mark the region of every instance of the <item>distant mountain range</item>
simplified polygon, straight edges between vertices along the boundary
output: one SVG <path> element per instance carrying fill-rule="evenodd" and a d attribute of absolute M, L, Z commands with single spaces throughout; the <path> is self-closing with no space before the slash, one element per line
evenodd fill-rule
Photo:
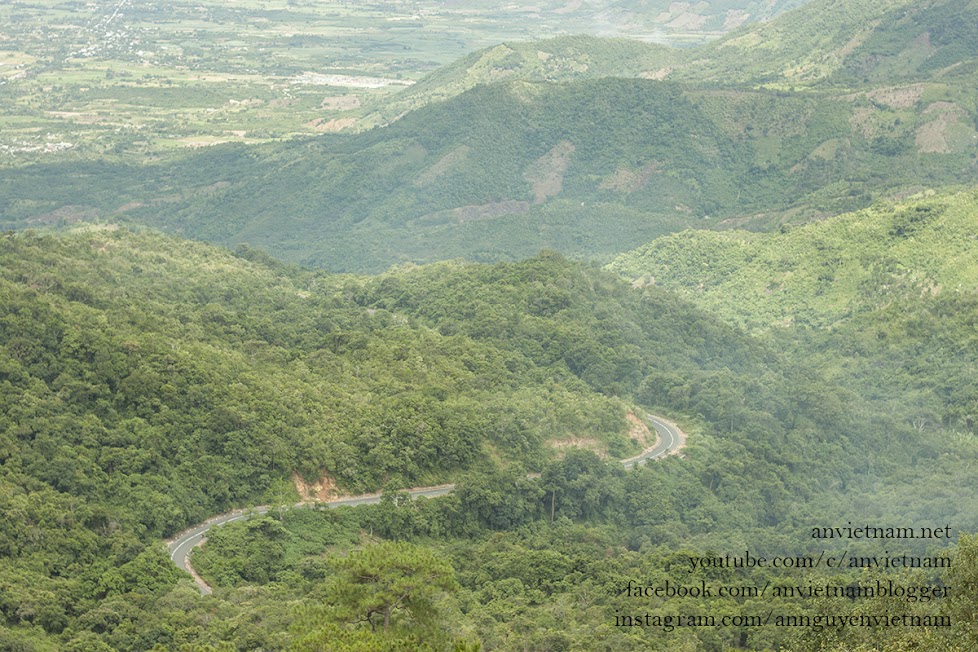
<path fill-rule="evenodd" d="M 245 242 L 290 261 L 342 271 L 379 271 L 393 264 L 461 257 L 484 261 L 521 259 L 546 247 L 603 261 L 663 234 L 690 227 L 767 229 L 865 207 L 875 200 L 975 179 L 978 148 L 976 97 L 977 3 L 817 0 L 766 23 L 747 26 L 705 47 L 679 51 L 629 41 L 577 37 L 499 46 L 465 57 L 374 110 L 378 121 L 394 121 L 369 132 L 249 147 L 217 147 L 156 166 L 88 165 L 37 167 L 4 173 L 2 220 L 8 226 L 56 223 L 94 217 L 150 225 L 187 236 L 232 245 Z"/>
<path fill-rule="evenodd" d="M 747 24 L 766 21 L 787 10 L 804 4 L 807 0 L 724 0 L 708 2 L 676 2 L 669 0 L 621 0 L 606 3 L 597 10 L 593 18 L 598 26 L 607 25 L 619 32 L 643 35 L 647 37 L 667 34 L 673 36 L 684 35 L 690 38 L 698 34 L 714 34 L 727 32 Z"/>
<path fill-rule="evenodd" d="M 729 85 L 736 83 L 780 89 L 822 87 L 863 89 L 868 85 L 944 80 L 952 83 L 975 82 L 978 49 L 978 7 L 972 2 L 885 0 L 817 0 L 762 24 L 749 24 L 705 45 L 686 49 L 670 48 L 634 40 L 577 36 L 530 42 L 505 43 L 475 52 L 433 73 L 408 90 L 386 100 L 376 112 L 389 119 L 428 102 L 446 99 L 477 85 L 520 79 L 531 81 L 571 81 L 608 76 L 631 77 Z M 764 16 L 801 3 L 765 2 Z M 695 10 L 716 10 L 718 3 L 698 3 Z M 688 3 L 670 3 L 674 11 L 692 10 Z M 634 2 L 632 9 L 655 4 Z"/>

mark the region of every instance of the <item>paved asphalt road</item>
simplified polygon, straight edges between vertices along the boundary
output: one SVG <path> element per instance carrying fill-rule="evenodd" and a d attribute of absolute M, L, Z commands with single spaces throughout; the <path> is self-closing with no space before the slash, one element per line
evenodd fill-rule
<path fill-rule="evenodd" d="M 677 451 L 685 445 L 685 436 L 676 424 L 653 415 L 647 415 L 648 419 L 655 429 L 659 436 L 659 441 L 657 445 L 638 456 L 620 461 L 625 468 L 629 469 L 648 461 L 664 457 Z"/>
<path fill-rule="evenodd" d="M 195 574 L 189 564 L 188 557 L 192 549 L 203 541 L 208 530 L 212 527 L 247 518 L 252 514 L 265 514 L 272 508 L 268 506 L 259 506 L 254 508 L 238 510 L 215 516 L 194 527 L 179 534 L 167 542 L 171 558 L 178 567 L 194 576 L 195 580 L 203 594 L 210 594 L 212 589 Z M 685 444 L 685 437 L 675 424 L 653 415 L 648 415 L 648 419 L 659 435 L 659 443 L 638 456 L 621 461 L 625 469 L 629 469 L 648 461 L 661 458 L 677 451 Z M 298 507 L 320 506 L 333 507 L 380 503 L 381 493 L 351 497 L 312 504 L 299 503 Z M 455 487 L 453 483 L 439 486 L 419 488 L 407 491 L 412 498 L 441 496 L 452 492 Z"/>

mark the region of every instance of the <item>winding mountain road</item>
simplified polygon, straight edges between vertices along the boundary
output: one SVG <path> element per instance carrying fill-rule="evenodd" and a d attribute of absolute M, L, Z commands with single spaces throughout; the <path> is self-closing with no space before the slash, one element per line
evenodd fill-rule
<path fill-rule="evenodd" d="M 264 514 L 274 508 L 270 506 L 260 506 L 246 509 L 239 509 L 212 517 L 201 523 L 178 534 L 166 541 L 171 559 L 178 567 L 187 572 L 193 577 L 203 595 L 209 594 L 213 591 L 194 570 L 189 561 L 190 552 L 195 547 L 202 544 L 210 528 L 246 518 L 253 514 Z M 675 423 L 653 415 L 646 416 L 657 433 L 657 443 L 637 456 L 619 461 L 625 469 L 630 469 L 638 465 L 676 453 L 685 446 L 686 436 Z M 314 503 L 298 503 L 295 507 L 325 506 L 330 508 L 380 503 L 382 494 L 374 493 Z M 454 483 L 436 486 L 405 490 L 412 498 L 441 496 L 452 492 L 455 488 Z"/>

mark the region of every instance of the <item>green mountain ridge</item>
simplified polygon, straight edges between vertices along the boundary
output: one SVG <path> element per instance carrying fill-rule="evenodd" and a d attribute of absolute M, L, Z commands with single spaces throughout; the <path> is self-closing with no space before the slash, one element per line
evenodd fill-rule
<path fill-rule="evenodd" d="M 692 53 L 680 75 L 689 80 L 723 79 L 735 82 L 761 83 L 777 87 L 831 85 L 856 86 L 917 80 L 934 80 L 948 74 L 973 79 L 975 58 L 978 54 L 974 29 L 978 15 L 978 3 L 943 0 L 909 2 L 905 0 L 821 0 L 809 3 L 766 24 L 753 26 L 739 33 L 733 33 Z"/>
<path fill-rule="evenodd" d="M 868 209 L 776 233 L 687 231 L 655 240 L 647 245 L 618 257 L 609 268 L 628 278 L 676 290 L 736 323 L 751 329 L 793 324 L 811 328 L 826 328 L 864 312 L 878 310 L 893 302 L 943 294 L 973 294 L 978 292 L 978 247 L 973 246 L 978 236 L 973 217 L 978 200 L 975 189 L 961 192 L 936 194 L 932 191 L 895 203 L 878 204 Z"/>
<path fill-rule="evenodd" d="M 256 146 L 225 146 L 146 166 L 69 164 L 6 170 L 0 178 L 0 221 L 8 228 L 86 220 L 129 221 L 227 245 L 249 243 L 285 260 L 341 271 L 378 271 L 402 262 L 423 263 L 459 257 L 480 261 L 515 260 L 547 248 L 602 261 L 661 235 L 691 227 L 769 229 L 865 207 L 874 200 L 972 180 L 978 164 L 978 125 L 973 78 L 975 60 L 967 25 L 975 6 L 932 1 L 910 9 L 896 0 L 884 5 L 818 0 L 705 47 L 675 54 L 656 46 L 583 37 L 501 46 L 467 57 L 408 90 L 384 121 L 418 105 L 388 126 L 363 133 Z M 667 80 L 595 78 L 623 70 L 632 75 L 667 76 Z M 813 68 L 792 53 L 825 61 Z M 901 43 L 931 54 L 911 56 Z M 737 61 L 739 74 L 722 67 Z"/>
<path fill-rule="evenodd" d="M 709 80 L 721 79 L 728 83 L 794 82 L 800 85 L 817 82 L 832 74 L 880 24 L 884 16 L 893 11 L 902 11 L 916 4 L 905 0 L 814 0 L 767 23 L 743 28 L 691 52 L 678 74 L 688 79 Z M 946 0 L 936 0 L 932 4 L 954 5 Z"/>
<path fill-rule="evenodd" d="M 433 102 L 449 99 L 476 86 L 515 80 L 538 82 L 564 82 L 605 77 L 642 77 L 665 73 L 667 65 L 678 57 L 676 49 L 623 38 L 603 38 L 586 35 L 576 35 L 537 41 L 504 43 L 474 52 L 426 76 L 408 89 L 382 101 L 365 119 L 368 124 L 386 124 L 403 116 L 406 112 Z"/>
<path fill-rule="evenodd" d="M 404 118 L 400 123 L 350 142 L 347 156 L 313 151 L 306 161 L 290 158 L 279 175 L 263 166 L 262 178 L 219 191 L 183 215 L 231 213 L 248 221 L 239 232 L 221 233 L 199 218 L 162 222 L 189 235 L 245 241 L 302 262 L 344 269 L 377 269 L 402 260 L 422 262 L 456 256 L 490 260 L 531 255 L 547 246 L 578 255 L 607 255 L 628 245 L 686 225 L 708 226 L 725 217 L 815 204 L 804 217 L 853 207 L 878 192 L 969 178 L 974 172 L 974 132 L 961 105 L 928 103 L 907 109 L 861 105 L 833 98 L 784 97 L 756 92 L 731 96 L 652 82 L 607 80 L 558 86 L 521 84 L 476 89 L 453 101 Z M 312 171 L 301 186 L 300 169 L 322 159 L 323 172 Z M 920 131 L 932 140 L 910 143 Z M 368 267 L 348 267 L 355 259 L 354 254 Z M 322 243 L 320 252 L 308 249 L 311 242 Z M 920 158 L 922 149 L 940 150 Z"/>
<path fill-rule="evenodd" d="M 957 428 L 973 432 L 978 425 L 978 387 L 974 380 L 978 364 L 974 325 L 978 310 L 978 230 L 974 219 L 978 196 L 974 189 L 959 192 L 929 193 L 777 233 L 688 231 L 660 238 L 637 250 L 621 255 L 609 267 L 638 285 L 651 284 L 675 290 L 710 313 L 755 332 L 771 334 L 796 356 L 805 358 L 836 382 L 854 388 L 896 411 L 909 410 L 920 429 Z"/>
<path fill-rule="evenodd" d="M 215 148 L 178 161 L 145 168 L 123 166 L 26 168 L 6 172 L 0 182 L 4 197 L 3 216 L 7 227 L 56 222 L 76 215 L 148 224 L 184 235 L 229 245 L 246 242 L 289 261 L 347 271 L 378 271 L 400 262 L 423 262 L 460 257 L 483 261 L 518 259 L 548 247 L 579 257 L 607 258 L 663 234 L 689 227 L 724 228 L 734 225 L 768 228 L 862 207 L 881 194 L 893 194 L 972 179 L 976 166 L 974 108 L 953 91 L 936 87 L 841 95 L 695 88 L 651 80 L 599 79 L 565 84 L 514 82 L 476 87 L 454 98 L 413 111 L 390 126 L 359 135 L 252 148 Z M 56 195 L 27 179 L 52 178 Z"/>
<path fill-rule="evenodd" d="M 973 44 L 978 41 L 973 25 L 978 24 L 978 7 L 973 2 L 888 0 L 813 0 L 781 14 L 782 7 L 766 7 L 779 12 L 776 18 L 745 26 L 707 44 L 692 48 L 672 48 L 623 39 L 580 35 L 540 41 L 507 43 L 477 51 L 424 77 L 417 85 L 385 100 L 369 122 L 388 121 L 428 102 L 444 100 L 475 86 L 516 79 L 531 81 L 568 81 L 605 76 L 665 79 L 702 84 L 761 86 L 780 89 L 830 87 L 868 91 L 879 85 L 905 84 L 916 81 L 974 84 L 978 52 Z M 674 11 L 687 12 L 700 8 L 674 2 Z"/>

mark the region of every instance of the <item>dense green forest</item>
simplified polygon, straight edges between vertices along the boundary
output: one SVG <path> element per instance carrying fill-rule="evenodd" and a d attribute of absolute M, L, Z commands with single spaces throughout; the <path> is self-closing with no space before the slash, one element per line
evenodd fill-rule
<path fill-rule="evenodd" d="M 464 649 L 481 644 L 487 649 L 645 649 L 650 645 L 765 649 L 783 643 L 810 650 L 804 637 L 732 627 L 670 631 L 609 627 L 622 604 L 612 589 L 623 581 L 668 576 L 674 555 L 749 546 L 755 554 L 807 554 L 811 524 L 871 517 L 883 522 L 939 522 L 974 531 L 973 493 L 961 484 L 978 451 L 968 429 L 917 429 L 910 405 L 904 412 L 871 402 L 872 386 L 854 379 L 845 389 L 807 362 L 725 325 L 662 289 L 632 287 L 608 273 L 549 253 L 521 263 L 486 265 L 456 262 L 400 268 L 378 277 L 335 276 L 285 266 L 250 248 L 230 253 L 205 245 L 111 228 L 85 228 L 65 235 L 9 234 L 2 239 L 2 400 L 3 572 L 2 633 L 7 649 L 225 649 Z M 386 499 L 375 507 L 276 512 L 217 530 L 197 559 L 216 594 L 202 598 L 166 557 L 159 538 L 231 506 L 296 501 L 296 479 L 329 479 L 346 492 L 385 487 Z M 683 456 L 626 473 L 601 459 L 634 453 L 624 417 L 644 405 L 679 417 L 692 437 Z M 446 498 L 405 502 L 397 488 L 457 478 L 460 488 Z M 391 612 L 383 628 L 373 615 L 387 582 L 407 582 L 412 599 Z M 684 601 L 667 604 L 668 610 L 756 610 L 758 603 Z M 580 450 L 551 445 L 568 438 L 588 439 Z M 919 606 L 929 613 L 958 607 L 947 601 Z M 349 582 L 365 573 L 377 582 Z"/>
<path fill-rule="evenodd" d="M 730 32 L 706 45 L 682 49 L 586 35 L 496 44 L 438 69 L 400 93 L 296 89 L 290 104 L 270 105 L 282 88 L 249 75 L 281 69 L 299 77 L 319 52 L 342 57 L 353 74 L 373 70 L 368 50 L 406 72 L 432 32 L 477 41 L 479 29 L 420 12 L 341 40 L 287 33 L 312 5 L 227 9 L 180 4 L 175 17 L 194 22 L 201 47 L 167 51 L 183 34 L 177 23 L 143 34 L 181 76 L 176 90 L 148 68 L 138 84 L 101 63 L 157 56 L 119 48 L 79 54 L 19 18 L 11 38 L 40 47 L 31 54 L 0 48 L 0 83 L 31 84 L 71 109 L 70 88 L 102 111 L 90 126 L 104 150 L 67 150 L 37 129 L 38 98 L 0 97 L 3 125 L 47 142 L 45 154 L 0 164 L 0 235 L 0 652 L 221 651 L 365 652 L 954 651 L 978 648 L 978 418 L 977 35 L 978 0 L 838 0 L 684 3 L 624 0 L 584 6 L 545 2 L 539 11 L 587 14 L 628 31 Z M 285 139 L 270 122 L 256 143 L 167 152 L 113 122 L 112 102 L 144 95 L 171 121 L 185 98 L 222 107 L 182 125 L 189 137 L 240 110 L 258 123 L 291 105 L 299 116 L 342 113 L 381 127 Z M 169 558 L 164 541 L 216 514 L 267 507 L 211 530 L 190 557 L 208 595 Z M 677 454 L 627 471 L 618 461 L 651 446 L 650 413 L 676 420 L 689 438 Z M 227 104 L 186 61 L 211 64 L 259 95 L 259 104 Z M 387 5 L 344 6 L 309 23 L 309 30 L 360 29 Z M 525 34 L 533 12 L 493 2 L 479 7 Z M 864 525 L 931 533 L 878 540 L 841 534 Z M 81 42 L 106 32 L 125 3 L 70 37 Z M 372 492 L 378 504 L 326 508 L 320 501 Z M 787 567 L 722 565 L 727 557 L 781 559 Z M 449 495 L 413 499 L 406 489 L 449 483 Z M 53 4 L 44 15 L 81 21 L 73 5 Z M 632 592 L 670 585 L 703 589 L 682 595 Z M 148 3 L 133 16 L 166 17 L 165 6 Z M 243 42 L 224 32 L 220 16 L 233 17 Z M 24 18 L 33 9 L 19 5 L 0 12 Z"/>
<path fill-rule="evenodd" d="M 609 268 L 628 278 L 680 291 L 693 300 L 745 328 L 756 331 L 792 324 L 807 328 L 824 329 L 885 308 L 894 302 L 905 303 L 953 297 L 965 298 L 975 293 L 978 274 L 978 249 L 974 244 L 978 234 L 974 219 L 978 195 L 974 188 L 960 191 L 926 192 L 898 201 L 879 202 L 864 210 L 769 234 L 731 230 L 723 232 L 691 231 L 664 237 L 618 257 Z"/>
<path fill-rule="evenodd" d="M 771 334 L 785 346 L 801 350 L 839 381 L 864 383 L 875 400 L 890 400 L 919 412 L 913 420 L 926 431 L 943 426 L 973 430 L 978 422 L 978 389 L 975 385 L 976 351 L 974 335 L 977 259 L 975 221 L 976 194 L 974 189 L 957 193 L 926 194 L 895 203 L 881 203 L 863 211 L 772 234 L 691 231 L 663 238 L 619 257 L 610 267 L 628 278 L 673 289 L 710 312 L 747 329 Z"/>

